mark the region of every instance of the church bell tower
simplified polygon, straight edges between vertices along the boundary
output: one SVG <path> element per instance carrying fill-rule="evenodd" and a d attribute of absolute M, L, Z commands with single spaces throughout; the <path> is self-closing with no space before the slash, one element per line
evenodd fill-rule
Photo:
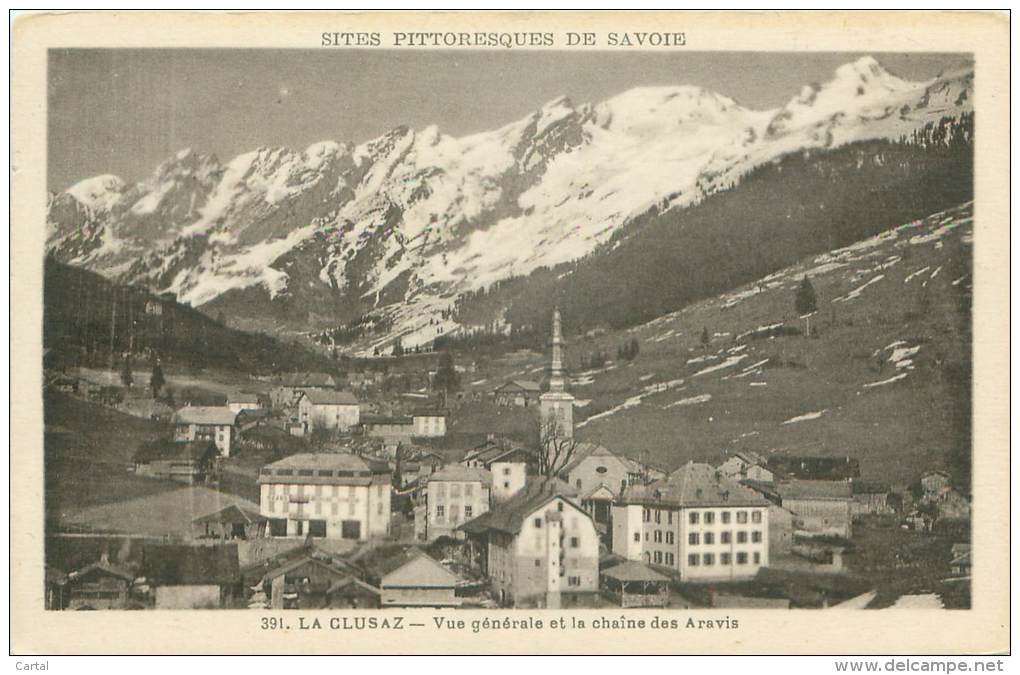
<path fill-rule="evenodd" d="M 549 386 L 549 390 L 540 396 L 540 410 L 543 433 L 551 433 L 564 438 L 573 438 L 573 410 L 574 396 L 566 391 L 566 377 L 563 367 L 563 343 L 560 312 L 558 308 L 554 311 L 553 322 L 552 356 Z"/>

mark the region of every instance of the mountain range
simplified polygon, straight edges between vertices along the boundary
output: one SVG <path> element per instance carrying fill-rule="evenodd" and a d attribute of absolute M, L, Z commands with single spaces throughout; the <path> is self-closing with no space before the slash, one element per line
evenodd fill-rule
<path fill-rule="evenodd" d="M 494 130 L 454 139 L 433 126 L 417 131 L 402 126 L 363 144 L 322 141 L 302 150 L 262 147 L 226 162 L 187 148 L 165 161 L 144 181 L 132 184 L 110 174 L 88 178 L 49 198 L 47 251 L 58 260 L 158 292 L 175 293 L 178 300 L 213 314 L 221 312 L 235 325 L 276 332 L 307 332 L 369 318 L 385 328 L 375 341 L 401 336 L 406 348 L 461 329 L 451 310 L 459 297 L 505 279 L 581 258 L 610 242 L 645 213 L 679 211 L 737 183 L 749 171 L 796 151 L 831 148 L 862 140 L 900 138 L 927 124 L 972 111 L 973 69 L 961 68 L 922 82 L 906 81 L 888 72 L 874 58 L 866 57 L 838 68 L 830 82 L 807 85 L 781 108 L 754 111 L 727 97 L 693 86 L 640 87 L 596 104 L 576 105 L 566 98 L 552 100 L 528 116 Z"/>

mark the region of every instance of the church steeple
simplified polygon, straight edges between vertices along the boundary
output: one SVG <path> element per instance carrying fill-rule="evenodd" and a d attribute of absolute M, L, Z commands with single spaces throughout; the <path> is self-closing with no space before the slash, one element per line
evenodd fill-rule
<path fill-rule="evenodd" d="M 540 410 L 543 429 L 560 438 L 573 438 L 573 406 L 574 398 L 566 389 L 567 381 L 563 363 L 563 342 L 560 312 L 558 308 L 554 311 L 553 320 L 552 353 L 549 386 L 549 390 L 540 396 Z"/>
<path fill-rule="evenodd" d="M 554 392 L 564 392 L 566 383 L 563 367 L 562 353 L 563 345 L 560 311 L 557 306 L 554 312 L 553 319 L 552 356 L 549 391 Z"/>

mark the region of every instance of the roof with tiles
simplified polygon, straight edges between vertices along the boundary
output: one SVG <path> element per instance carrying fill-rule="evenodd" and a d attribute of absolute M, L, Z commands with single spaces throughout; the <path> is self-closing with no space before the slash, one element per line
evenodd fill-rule
<path fill-rule="evenodd" d="M 665 479 L 646 485 L 638 485 L 628 486 L 621 500 L 626 503 L 657 504 L 676 506 L 681 508 L 700 507 L 744 506 L 767 506 L 771 503 L 757 492 L 743 485 L 722 475 L 718 470 L 708 464 L 689 462 L 672 473 Z"/>
<path fill-rule="evenodd" d="M 477 467 L 469 467 L 456 464 L 451 464 L 431 474 L 428 478 L 429 482 L 441 481 L 444 482 L 454 482 L 458 481 L 462 482 L 477 481 L 487 485 L 491 483 L 492 479 L 492 474 L 487 470 Z"/>
<path fill-rule="evenodd" d="M 324 389 L 312 389 L 302 393 L 302 397 L 306 399 L 314 405 L 345 405 L 354 406 L 358 405 L 358 401 L 353 394 L 347 391 Z"/>
<path fill-rule="evenodd" d="M 496 530 L 511 534 L 518 534 L 525 520 L 548 503 L 558 498 L 562 498 L 586 514 L 575 502 L 576 490 L 566 483 L 558 479 L 541 479 L 526 484 L 524 488 L 510 499 L 476 518 L 462 525 L 460 529 L 470 533 L 479 533 L 491 530 Z"/>
<path fill-rule="evenodd" d="M 175 413 L 174 421 L 178 424 L 219 425 L 233 425 L 238 414 L 224 406 L 186 406 Z"/>

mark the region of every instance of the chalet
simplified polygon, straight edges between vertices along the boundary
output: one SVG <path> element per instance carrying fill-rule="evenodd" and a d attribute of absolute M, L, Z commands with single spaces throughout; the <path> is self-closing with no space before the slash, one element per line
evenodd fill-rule
<path fill-rule="evenodd" d="M 419 508 L 421 517 L 416 517 L 416 538 L 425 541 L 432 541 L 443 536 L 454 537 L 460 525 L 488 511 L 490 507 L 490 502 L 492 475 L 484 469 L 459 465 L 450 465 L 428 476 L 423 502 Z"/>
<path fill-rule="evenodd" d="M 787 455 L 771 455 L 767 463 L 767 469 L 774 474 L 775 480 L 803 480 L 846 481 L 860 478 L 860 468 L 858 459 L 848 457 L 791 456 Z"/>
<path fill-rule="evenodd" d="M 510 380 L 494 390 L 493 395 L 495 403 L 502 406 L 531 407 L 540 404 L 541 388 L 538 382 L 523 380 Z"/>
<path fill-rule="evenodd" d="M 186 442 L 175 442 L 168 440 L 156 440 L 143 444 L 136 452 L 133 459 L 136 475 L 173 480 L 191 484 L 204 481 L 213 469 L 215 460 L 219 453 L 215 444 L 209 440 Z"/>
<path fill-rule="evenodd" d="M 528 476 L 537 473 L 538 465 L 537 457 L 534 451 L 524 445 L 505 439 L 491 439 L 469 451 L 461 461 L 464 466 L 488 470 L 492 476 L 492 496 L 494 501 L 501 502 L 508 500 L 524 487 Z"/>
<path fill-rule="evenodd" d="M 722 464 L 718 468 L 723 475 L 731 479 L 739 481 L 746 480 L 753 480 L 768 483 L 774 481 L 774 473 L 767 468 L 767 459 L 758 453 L 747 451 L 740 451 L 733 454 Z"/>
<path fill-rule="evenodd" d="M 442 409 L 420 408 L 412 412 L 413 435 L 417 437 L 428 438 L 445 436 L 447 432 L 447 427 L 448 411 Z"/>
<path fill-rule="evenodd" d="M 889 514 L 894 512 L 889 500 L 890 488 L 887 484 L 877 482 L 854 480 L 851 485 L 852 494 L 851 509 L 851 515 L 855 517 L 870 514 Z"/>
<path fill-rule="evenodd" d="M 304 544 L 273 557 L 248 566 L 240 571 L 245 587 L 256 589 L 256 595 L 265 595 L 265 608 L 281 609 L 317 609 L 335 606 L 330 602 L 331 592 L 337 592 L 337 599 L 350 596 L 350 592 L 339 591 L 335 586 L 351 580 L 360 580 L 363 573 L 358 567 L 343 559 L 332 555 L 311 545 Z M 379 594 L 376 589 L 376 603 Z"/>
<path fill-rule="evenodd" d="M 395 416 L 365 415 L 360 417 L 360 422 L 365 435 L 369 437 L 380 438 L 394 442 L 409 441 L 414 431 L 414 419 L 409 416 Z"/>
<path fill-rule="evenodd" d="M 461 598 L 456 596 L 456 589 L 460 580 L 458 576 L 420 550 L 412 549 L 403 555 L 397 556 L 385 562 L 378 571 L 380 577 L 381 607 L 455 607 L 461 605 Z"/>
<path fill-rule="evenodd" d="M 142 573 L 153 593 L 156 609 L 202 609 L 229 608 L 240 595 L 241 583 L 237 544 L 203 545 L 154 544 L 143 547 Z"/>
<path fill-rule="evenodd" d="M 237 414 L 224 406 L 187 406 L 178 410 L 173 419 L 174 431 L 174 440 L 178 442 L 203 441 L 213 441 L 223 457 L 229 457 L 233 440 L 234 430 Z"/>
<path fill-rule="evenodd" d="M 313 389 L 298 394 L 298 411 L 299 421 L 304 425 L 306 432 L 311 432 L 317 429 L 324 429 L 333 431 L 346 432 L 360 423 L 360 409 L 358 401 L 350 392 L 333 390 Z"/>
<path fill-rule="evenodd" d="M 259 410 L 263 408 L 262 403 L 258 394 L 249 392 L 241 392 L 228 396 L 227 401 L 227 407 L 235 413 L 240 413 L 243 411 L 248 411 Z"/>
<path fill-rule="evenodd" d="M 263 467 L 259 477 L 261 492 L 260 510 L 269 520 L 273 536 L 314 537 L 337 539 L 363 540 L 388 534 L 390 522 L 391 473 L 388 465 L 343 453 L 305 453 L 291 456 Z"/>
<path fill-rule="evenodd" d="M 214 513 L 208 514 L 194 519 L 193 523 L 204 530 L 204 534 L 199 538 L 239 539 L 246 540 L 264 538 L 268 533 L 268 519 L 256 512 L 245 509 L 234 503 Z"/>
<path fill-rule="evenodd" d="M 125 609 L 128 605 L 130 588 L 135 576 L 127 567 L 110 563 L 108 556 L 104 553 L 99 561 L 67 575 L 65 583 L 66 589 L 66 609 L 80 610 Z"/>
<path fill-rule="evenodd" d="M 488 512 L 464 524 L 461 528 L 468 537 L 482 573 L 489 578 L 493 593 L 504 606 L 557 608 L 593 604 L 598 592 L 599 538 L 594 521 L 575 499 L 576 491 L 558 478 L 532 481 L 507 501 L 496 505 Z"/>
<path fill-rule="evenodd" d="M 849 539 L 852 535 L 852 521 L 851 512 L 852 488 L 849 482 L 838 480 L 790 480 L 778 483 L 777 488 L 782 500 L 782 506 L 795 513 L 794 530 L 812 535 L 835 535 Z"/>
<path fill-rule="evenodd" d="M 718 470 L 707 464 L 689 462 L 665 479 L 646 485 L 629 485 L 612 512 L 612 538 L 613 552 L 628 559 L 665 567 L 678 573 L 681 580 L 693 582 L 750 579 L 769 563 L 769 501 L 758 493 L 726 477 Z"/>
<path fill-rule="evenodd" d="M 373 609 L 381 607 L 381 590 L 355 577 L 348 577 L 332 584 L 326 593 L 325 606 L 332 609 Z"/>
<path fill-rule="evenodd" d="M 274 378 L 273 386 L 270 392 L 270 402 L 274 409 L 288 408 L 297 404 L 298 395 L 311 391 L 335 390 L 337 386 L 337 381 L 332 375 L 321 373 L 289 373 Z"/>

